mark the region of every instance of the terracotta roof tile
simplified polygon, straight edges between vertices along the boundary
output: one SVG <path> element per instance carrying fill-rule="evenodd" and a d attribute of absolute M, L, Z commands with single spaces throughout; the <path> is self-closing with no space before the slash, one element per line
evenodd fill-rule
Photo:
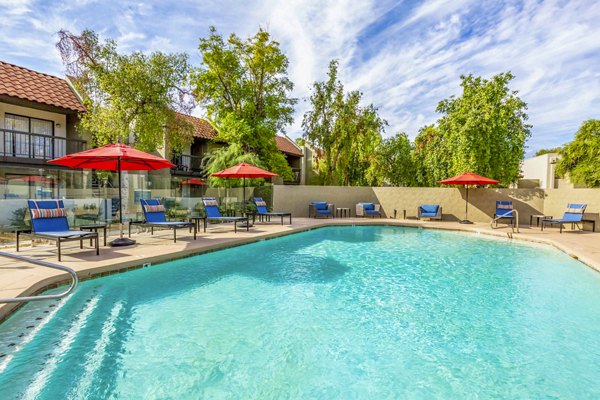
<path fill-rule="evenodd" d="M 211 123 L 204 119 L 180 113 L 177 113 L 179 117 L 190 123 L 194 126 L 194 137 L 196 137 L 208 140 L 214 140 L 218 133 Z M 303 156 L 302 152 L 289 138 L 281 136 L 276 136 L 275 139 L 278 149 L 284 153 L 296 156 Z"/>
<path fill-rule="evenodd" d="M 304 156 L 300 148 L 287 137 L 283 136 L 276 136 L 275 138 L 278 149 L 282 152 L 288 154 L 300 157 Z"/>
<path fill-rule="evenodd" d="M 217 135 L 217 131 L 207 120 L 184 114 L 180 113 L 177 113 L 179 117 L 190 123 L 194 126 L 194 137 L 196 137 L 209 140 L 213 140 Z"/>
<path fill-rule="evenodd" d="M 45 74 L 4 62 L 0 61 L 0 95 L 5 95 L 21 99 L 53 106 L 69 110 L 80 112 L 85 112 L 84 107 L 65 79 Z"/>

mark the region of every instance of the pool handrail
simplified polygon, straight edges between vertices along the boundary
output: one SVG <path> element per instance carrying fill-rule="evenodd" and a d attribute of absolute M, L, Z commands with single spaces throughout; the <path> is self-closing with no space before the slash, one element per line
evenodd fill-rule
<path fill-rule="evenodd" d="M 519 233 L 519 217 L 518 210 L 516 209 L 512 209 L 508 210 L 507 209 L 505 214 L 499 215 L 492 219 L 490 223 L 490 227 L 493 229 L 498 229 L 494 225 L 495 222 L 502 218 L 508 218 L 508 214 L 514 213 L 515 217 L 514 216 L 515 220 L 514 226 L 512 223 L 511 225 L 512 231 L 518 233 Z"/>
<path fill-rule="evenodd" d="M 55 294 L 32 296 L 24 296 L 12 298 L 0 298 L 0 303 L 20 303 L 25 302 L 58 299 L 62 298 L 68 295 L 77 287 L 79 280 L 76 271 L 68 267 L 44 261 L 0 251 L 0 256 L 10 258 L 45 267 L 59 270 L 67 272 L 71 277 L 72 281 L 70 287 L 65 291 L 61 293 Z"/>

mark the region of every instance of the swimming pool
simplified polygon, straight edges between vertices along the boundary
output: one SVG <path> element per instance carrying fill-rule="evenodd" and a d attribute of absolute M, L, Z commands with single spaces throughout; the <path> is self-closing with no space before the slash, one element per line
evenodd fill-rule
<path fill-rule="evenodd" d="M 0 326 L 0 391 L 3 399 L 21 398 L 38 399 L 81 398 L 91 399 L 174 398 L 340 399 L 429 398 L 600 398 L 600 275 L 553 248 L 464 234 L 411 228 L 362 226 L 358 227 L 328 227 L 176 261 L 82 283 L 68 300 L 29 304 Z"/>

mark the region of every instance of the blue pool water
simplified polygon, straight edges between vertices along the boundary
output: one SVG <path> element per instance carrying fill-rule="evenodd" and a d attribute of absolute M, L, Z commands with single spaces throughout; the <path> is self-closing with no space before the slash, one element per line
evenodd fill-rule
<path fill-rule="evenodd" d="M 600 275 L 565 255 L 550 248 L 464 234 L 398 227 L 329 227 L 84 282 L 70 299 L 27 305 L 0 327 L 0 398 L 5 399 L 107 399 L 367 399 L 423 398 L 600 399 Z"/>

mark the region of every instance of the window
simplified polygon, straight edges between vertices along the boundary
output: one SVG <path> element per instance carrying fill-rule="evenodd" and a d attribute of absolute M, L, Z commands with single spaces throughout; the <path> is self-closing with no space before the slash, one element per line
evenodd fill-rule
<path fill-rule="evenodd" d="M 64 155 L 63 149 L 54 147 L 54 122 L 51 121 L 6 113 L 4 123 L 5 129 L 12 132 L 5 132 L 5 154 L 17 157 L 44 159 L 50 159 Z"/>

